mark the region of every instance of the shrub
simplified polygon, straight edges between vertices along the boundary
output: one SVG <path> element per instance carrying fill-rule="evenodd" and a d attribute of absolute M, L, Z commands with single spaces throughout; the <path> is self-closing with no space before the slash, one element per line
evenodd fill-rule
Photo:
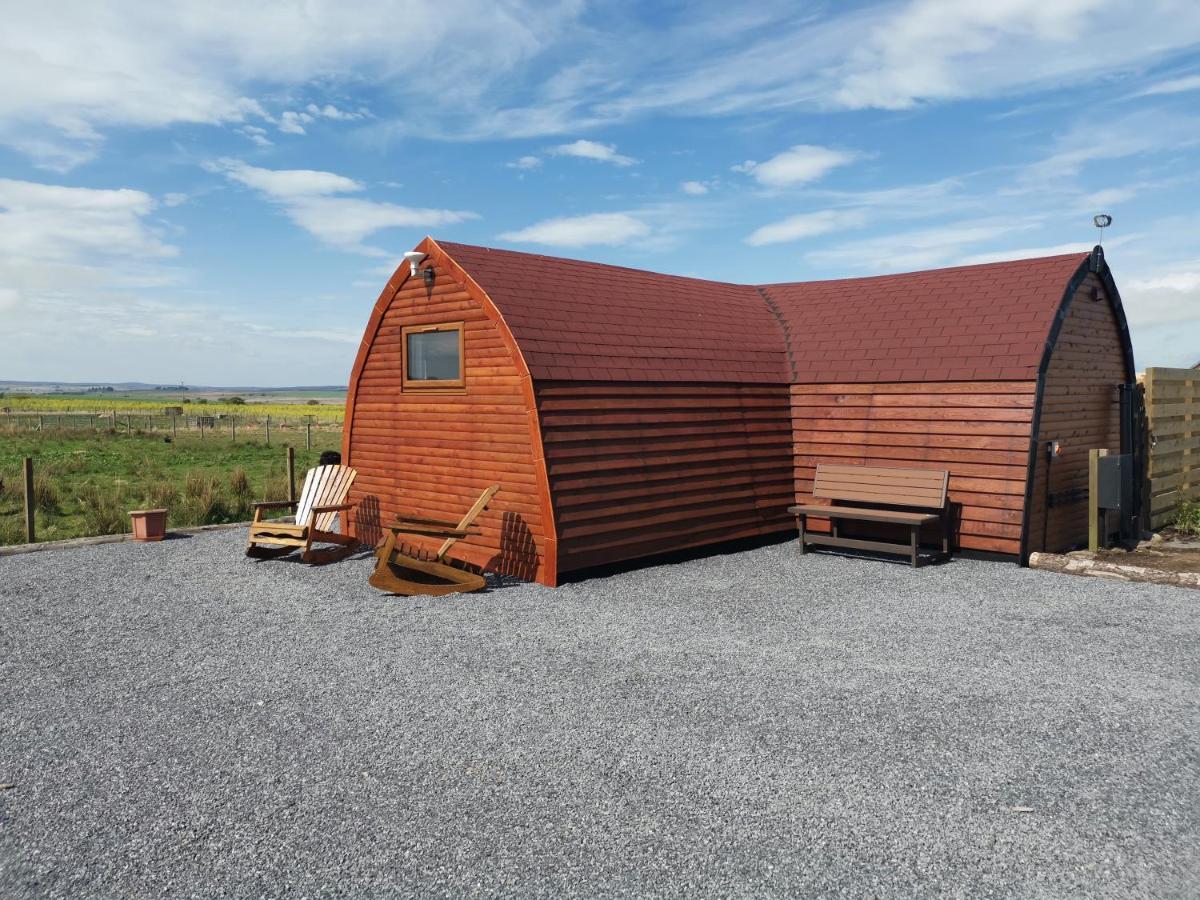
<path fill-rule="evenodd" d="M 50 476 L 46 474 L 34 473 L 34 508 L 46 514 L 58 511 L 60 503 L 58 492 Z"/>
<path fill-rule="evenodd" d="M 111 494 L 103 493 L 95 483 L 87 481 L 77 487 L 76 498 L 82 509 L 85 526 L 88 534 L 95 535 L 127 533 L 130 524 L 124 502 L 123 489 L 118 486 L 117 490 Z"/>
<path fill-rule="evenodd" d="M 1183 500 L 1179 506 L 1176 515 L 1174 526 L 1178 532 L 1190 535 L 1200 535 L 1200 505 L 1190 500 Z"/>
<path fill-rule="evenodd" d="M 0 516 L 0 545 L 20 544 L 25 542 L 24 526 L 22 518 L 16 516 Z"/>
<path fill-rule="evenodd" d="M 184 498 L 179 508 L 179 524 L 201 525 L 221 523 L 230 520 L 229 504 L 222 491 L 221 483 L 217 477 L 197 470 L 192 470 L 186 475 L 184 489 Z"/>
<path fill-rule="evenodd" d="M 233 503 L 233 512 L 240 517 L 248 514 L 253 500 L 253 491 L 246 473 L 244 469 L 240 467 L 233 470 L 230 476 L 229 484 Z"/>
<path fill-rule="evenodd" d="M 177 485 L 165 479 L 149 483 L 145 493 L 146 507 L 151 508 L 163 508 L 172 509 L 179 503 L 180 495 Z"/>
<path fill-rule="evenodd" d="M 279 501 L 286 500 L 288 496 L 289 487 L 286 473 L 274 472 L 267 477 L 264 486 L 264 495 L 262 499 L 269 501 Z"/>

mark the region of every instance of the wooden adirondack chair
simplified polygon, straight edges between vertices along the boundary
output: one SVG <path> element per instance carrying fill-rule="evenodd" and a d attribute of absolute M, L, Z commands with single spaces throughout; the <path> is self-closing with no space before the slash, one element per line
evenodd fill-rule
<path fill-rule="evenodd" d="M 356 539 L 333 530 L 339 513 L 344 513 L 356 504 L 344 502 L 357 473 L 353 468 L 339 465 L 326 465 L 308 470 L 299 500 L 254 503 L 254 518 L 249 531 L 246 555 L 254 558 L 267 559 L 279 557 L 301 548 L 303 561 L 314 564 L 329 562 L 346 557 L 353 552 L 358 543 Z M 295 508 L 295 516 L 279 520 L 265 520 L 261 517 L 266 510 Z M 331 549 L 313 548 L 314 542 L 341 545 Z"/>
<path fill-rule="evenodd" d="M 381 591 L 407 596 L 418 595 L 442 596 L 453 593 L 477 591 L 487 586 L 484 577 L 449 564 L 446 558 L 448 552 L 460 539 L 479 532 L 470 530 L 472 525 L 500 488 L 499 484 L 486 489 L 458 523 L 417 517 L 398 517 L 396 523 L 388 527 L 389 534 L 377 550 L 377 565 L 368 582 Z M 396 547 L 401 535 L 445 538 L 436 553 L 404 552 Z"/>

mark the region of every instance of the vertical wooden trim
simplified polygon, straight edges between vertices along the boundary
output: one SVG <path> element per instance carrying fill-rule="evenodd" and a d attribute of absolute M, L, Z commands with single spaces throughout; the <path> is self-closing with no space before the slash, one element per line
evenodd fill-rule
<path fill-rule="evenodd" d="M 1075 295 L 1091 271 L 1091 256 L 1083 260 L 1068 284 L 1045 342 L 1042 358 L 1039 366 L 1031 426 L 1025 493 L 1020 542 L 1020 565 L 1028 566 L 1030 528 L 1034 481 L 1040 456 L 1040 432 L 1046 377 L 1060 333 Z"/>
<path fill-rule="evenodd" d="M 1084 259 L 1068 284 L 1046 342 L 1039 370 L 1035 403 L 1031 429 L 1029 461 L 1025 505 L 1022 525 L 1020 563 L 1023 567 L 1028 564 L 1033 481 L 1037 471 L 1036 467 L 1041 456 L 1039 442 L 1045 380 L 1062 327 L 1065 321 L 1072 301 L 1089 274 L 1095 274 L 1115 319 L 1122 346 L 1126 383 L 1133 383 L 1136 377 L 1131 337 L 1119 292 L 1101 248 L 1097 247 Z M 1121 448 L 1121 452 L 1129 452 L 1129 448 Z"/>
<path fill-rule="evenodd" d="M 437 266 L 445 268 L 453 278 L 465 286 L 469 295 L 477 301 L 489 319 L 496 324 L 500 335 L 521 377 L 521 386 L 528 412 L 534 469 L 539 485 L 539 505 L 543 523 L 543 575 L 540 580 L 549 587 L 557 586 L 558 576 L 557 530 L 551 498 L 535 390 L 532 377 L 523 353 L 500 310 L 483 288 L 431 237 L 427 237 L 417 248 L 427 253 Z"/>

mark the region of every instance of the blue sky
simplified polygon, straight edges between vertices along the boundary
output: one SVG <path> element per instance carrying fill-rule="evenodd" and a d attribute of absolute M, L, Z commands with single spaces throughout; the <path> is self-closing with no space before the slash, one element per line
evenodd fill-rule
<path fill-rule="evenodd" d="M 1104 242 L 1131 320 L 1138 367 L 1192 365 L 1200 352 L 1200 3 L 1165 0 L 1008 0 L 875 3 L 527 3 L 471 0 L 247 4 L 216 1 L 189 5 L 130 2 L 20 4 L 7 11 L 0 48 L 0 379 L 133 380 L 219 384 L 344 384 L 372 304 L 402 254 L 425 235 L 746 283 L 851 276 L 1082 250 L 1096 242 L 1093 213 L 1115 216 Z"/>

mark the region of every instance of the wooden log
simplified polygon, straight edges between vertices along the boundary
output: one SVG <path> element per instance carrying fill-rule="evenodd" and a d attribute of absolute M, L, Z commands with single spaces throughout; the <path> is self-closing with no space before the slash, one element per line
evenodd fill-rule
<path fill-rule="evenodd" d="M 1167 571 L 1143 566 L 1121 564 L 1087 557 L 1035 552 L 1030 554 L 1029 561 L 1030 568 L 1069 574 L 1108 578 L 1115 580 L 1142 582 L 1185 587 L 1200 588 L 1200 573 Z"/>

